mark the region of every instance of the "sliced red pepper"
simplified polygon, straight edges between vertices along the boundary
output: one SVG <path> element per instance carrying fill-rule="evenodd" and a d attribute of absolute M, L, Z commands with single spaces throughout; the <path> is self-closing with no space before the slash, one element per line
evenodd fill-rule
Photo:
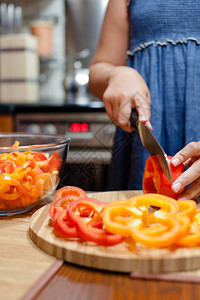
<path fill-rule="evenodd" d="M 69 204 L 73 201 L 79 198 L 83 198 L 87 197 L 86 193 L 80 188 L 73 186 L 66 186 L 61 188 L 56 192 L 55 197 L 55 201 L 50 205 L 49 212 L 51 218 L 53 219 L 57 218 L 59 213 L 64 209 L 68 208 Z M 85 216 L 89 216 L 89 215 L 91 211 L 86 212 L 85 210 L 84 212 Z"/>
<path fill-rule="evenodd" d="M 32 154 L 34 157 L 36 161 L 43 161 L 47 160 L 47 156 L 46 158 L 45 154 L 38 152 L 32 152 Z"/>
<path fill-rule="evenodd" d="M 0 174 L 3 173 L 10 173 L 14 172 L 14 166 L 12 162 L 0 162 Z"/>
<path fill-rule="evenodd" d="M 173 192 L 171 188 L 171 184 L 161 169 L 158 163 L 156 156 L 152 156 L 147 158 L 143 177 L 143 192 L 146 193 L 156 193 L 164 195 L 177 199 L 178 195 L 182 193 L 184 189 L 183 189 L 177 193 Z M 168 156 L 169 165 L 171 172 L 172 177 L 172 181 L 174 181 L 181 175 L 184 170 L 184 165 L 182 164 L 176 167 L 171 163 L 172 156 Z"/>
<path fill-rule="evenodd" d="M 109 233 L 106 229 L 104 229 L 102 218 L 102 213 L 103 209 L 107 204 L 100 201 L 96 199 L 90 198 L 82 198 L 84 199 L 79 199 L 72 202 L 69 206 L 67 212 L 68 218 L 71 224 L 75 226 L 80 235 L 82 239 L 91 241 L 101 245 L 114 245 L 119 243 L 123 241 L 124 237 L 120 235 L 114 234 Z M 85 207 L 88 212 L 88 209 L 92 211 L 90 218 L 86 217 L 86 218 L 81 216 L 80 209 L 82 214 Z"/>
<path fill-rule="evenodd" d="M 87 196 L 84 190 L 75 186 L 64 186 L 57 191 L 55 195 L 55 201 L 61 198 L 68 199 L 72 199 L 74 200 L 79 198 L 83 198 L 87 197 Z"/>
<path fill-rule="evenodd" d="M 49 214 L 52 219 L 56 219 L 59 214 L 60 213 L 65 209 L 67 208 L 70 202 L 66 201 L 61 200 L 63 199 L 57 199 L 59 200 L 55 201 L 50 205 L 49 210 Z"/>
<path fill-rule="evenodd" d="M 65 198 L 63 197 L 55 201 L 50 205 L 49 210 L 49 214 L 52 219 L 56 219 L 60 213 L 61 212 L 65 209 L 67 209 L 70 203 L 76 199 L 74 198 Z M 86 210 L 85 208 L 81 214 L 81 210 L 80 213 L 80 215 L 83 217 L 88 217 L 90 215 L 91 211 L 91 209 Z M 80 198 L 75 198 L 78 199 Z"/>
<path fill-rule="evenodd" d="M 54 229 L 59 232 L 66 237 L 71 238 L 79 238 L 80 236 L 76 228 L 72 225 L 71 224 L 68 219 L 67 213 L 67 209 L 63 209 L 63 210 L 53 222 Z"/>
<path fill-rule="evenodd" d="M 51 157 L 48 163 L 48 168 L 47 166 L 46 172 L 48 172 L 52 173 L 53 170 L 58 170 L 59 168 L 60 162 L 58 151 L 54 151 L 54 152 Z"/>
<path fill-rule="evenodd" d="M 49 160 L 42 160 L 38 162 L 38 165 L 42 171 L 46 173 L 48 172 L 52 173 L 55 170 L 59 170 L 60 162 L 58 151 L 54 151 L 54 152 L 50 158 Z"/>

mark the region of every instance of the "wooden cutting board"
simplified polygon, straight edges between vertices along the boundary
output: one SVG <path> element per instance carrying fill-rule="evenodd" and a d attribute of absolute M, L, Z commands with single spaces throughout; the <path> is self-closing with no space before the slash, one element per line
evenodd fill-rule
<path fill-rule="evenodd" d="M 38 247 L 44 250 L 44 251 L 68 262 L 87 267 L 97 268 L 102 270 L 117 271 L 126 273 L 131 272 L 147 272 L 152 273 L 184 271 L 195 270 L 200 268 L 200 247 L 184 248 L 166 248 L 164 249 L 150 248 L 137 244 L 124 242 L 114 246 L 99 246 L 93 243 L 81 241 L 74 239 L 67 239 L 55 233 L 51 224 L 51 220 L 48 214 L 49 205 L 46 205 L 34 213 L 31 219 L 29 232 L 32 240 Z M 133 196 L 141 193 L 141 191 L 115 191 L 111 192 L 94 193 L 87 195 L 105 202 L 110 202 L 116 200 L 128 199 Z"/>

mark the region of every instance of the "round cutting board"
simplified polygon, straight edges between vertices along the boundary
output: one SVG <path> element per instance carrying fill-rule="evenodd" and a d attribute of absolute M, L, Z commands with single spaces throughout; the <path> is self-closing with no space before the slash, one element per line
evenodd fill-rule
<path fill-rule="evenodd" d="M 182 248 L 167 248 L 163 249 L 151 248 L 125 241 L 115 246 L 99 246 L 91 242 L 87 242 L 76 239 L 67 239 L 55 232 L 52 226 L 51 219 L 48 213 L 49 205 L 46 205 L 35 212 L 32 217 L 30 223 L 30 228 L 29 232 L 32 240 L 37 246 L 46 252 L 68 262 L 87 267 L 90 267 L 104 270 L 124 272 L 126 273 L 131 272 L 169 272 L 195 270 L 200 268 L 200 247 Z M 111 192 L 105 192 L 88 194 L 89 197 L 95 198 L 105 202 L 109 202 L 117 200 L 127 199 L 135 195 L 141 194 L 141 191 L 115 191 Z"/>

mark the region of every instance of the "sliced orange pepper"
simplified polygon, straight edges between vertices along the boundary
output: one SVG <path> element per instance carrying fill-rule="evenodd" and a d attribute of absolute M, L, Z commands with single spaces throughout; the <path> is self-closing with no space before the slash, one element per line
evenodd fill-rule
<path fill-rule="evenodd" d="M 149 227 L 147 227 L 143 228 L 143 233 L 147 234 L 151 236 L 154 236 L 155 237 L 168 231 L 168 227 L 165 225 L 158 223 L 159 224 L 155 224 Z"/>
<path fill-rule="evenodd" d="M 180 247 L 191 247 L 200 245 L 200 211 L 198 210 L 193 219 L 193 222 L 190 223 L 190 229 L 188 233 L 184 236 L 176 241 L 176 245 Z"/>
<path fill-rule="evenodd" d="M 5 153 L 0 154 L 0 167 L 2 164 L 2 168 L 0 170 L 0 209 L 24 207 L 33 203 L 39 199 L 46 194 L 51 190 L 55 188 L 59 174 L 58 169 L 60 162 L 58 155 L 58 151 L 55 151 L 48 159 L 44 154 L 37 152 L 33 152 L 29 150 L 22 152 L 13 150 L 13 152 Z M 39 165 L 41 161 L 47 162 L 48 167 L 49 171 L 42 170 Z M 17 149 L 19 145 L 17 141 L 8 149 Z"/>
<path fill-rule="evenodd" d="M 134 238 L 134 234 L 135 230 L 138 232 L 134 226 L 135 223 L 142 224 L 140 229 L 142 235 L 148 237 L 148 235 L 151 242 L 151 246 L 153 246 L 153 242 L 155 238 L 159 240 L 164 236 L 173 238 L 173 231 L 169 233 L 169 226 L 166 222 L 170 223 L 170 221 L 166 221 L 169 216 L 173 217 L 171 223 L 176 224 L 176 232 L 178 232 L 177 228 L 181 229 L 181 223 L 176 219 L 176 215 L 179 211 L 179 207 L 176 200 L 162 195 L 149 194 L 145 195 L 135 196 L 126 201 L 124 200 L 119 201 L 115 201 L 111 203 L 104 209 L 103 214 L 103 218 L 105 226 L 109 232 L 120 234 L 125 236 L 130 235 Z M 159 220 L 155 218 L 155 213 L 147 214 L 147 209 L 151 206 L 155 206 L 160 208 L 159 214 L 164 213 L 164 222 L 161 217 L 161 223 L 157 224 Z M 155 246 L 164 246 L 169 243 L 170 244 L 172 243 L 165 240 L 161 243 L 155 242 Z M 142 207 L 144 211 L 143 213 L 141 209 Z M 146 206 L 146 211 L 144 208 Z"/>
<path fill-rule="evenodd" d="M 145 195 L 135 196 L 127 200 L 116 201 L 112 202 L 105 207 L 103 213 L 103 220 L 106 228 L 109 232 L 126 236 L 130 236 L 137 242 L 139 242 L 149 247 L 167 247 L 176 243 L 176 239 L 179 241 L 189 235 L 191 222 L 196 214 L 196 204 L 194 200 L 177 201 L 169 197 L 158 194 L 147 194 Z M 148 209 L 152 206 L 160 210 L 148 213 Z M 200 225 L 200 212 L 199 210 L 198 219 Z M 141 207 L 145 211 L 142 213 Z"/>
<path fill-rule="evenodd" d="M 168 227 L 168 231 L 161 233 L 163 234 L 156 235 L 156 237 L 145 232 L 144 227 L 144 225 L 141 219 L 135 219 L 132 223 L 132 225 L 130 229 L 130 234 L 135 241 L 140 243 L 149 247 L 160 247 L 158 248 L 168 247 L 172 245 L 175 241 L 179 234 L 181 227 L 180 222 L 173 216 L 172 216 L 160 211 L 156 211 L 154 214 L 155 223 L 157 222 L 162 224 Z"/>
<path fill-rule="evenodd" d="M 168 229 L 168 227 L 164 225 L 159 223 L 155 223 L 154 213 L 149 213 L 144 220 L 144 226 L 145 226 L 143 230 L 146 233 L 152 236 L 155 236 L 163 233 L 167 231 Z"/>
<path fill-rule="evenodd" d="M 18 142 L 20 141 L 15 141 L 13 145 L 12 144 L 11 148 L 18 148 L 20 143 Z"/>
<path fill-rule="evenodd" d="M 153 194 L 149 193 L 149 194 L 142 195 L 139 197 L 135 196 L 129 199 L 129 203 L 130 202 L 137 207 L 140 206 L 144 206 L 149 207 L 151 206 L 158 207 L 163 211 L 164 211 L 169 214 L 173 214 L 171 215 L 178 213 L 179 209 L 179 207 L 177 201 L 169 197 L 162 195 L 157 194 Z"/>
<path fill-rule="evenodd" d="M 13 192 L 11 193 L 5 193 L 1 195 L 1 199 L 8 200 L 15 200 L 20 197 L 20 194 L 17 192 Z"/>
<path fill-rule="evenodd" d="M 1 184 L 0 187 L 0 194 L 3 194 L 9 191 L 10 189 L 10 185 L 5 183 L 3 184 Z"/>
<path fill-rule="evenodd" d="M 196 225 L 200 227 L 200 210 L 197 210 L 197 211 L 194 217 L 194 221 L 196 224 Z"/>
<path fill-rule="evenodd" d="M 104 208 L 103 213 L 103 218 L 104 224 L 106 228 L 109 232 L 119 234 L 124 236 L 129 235 L 129 226 L 135 218 L 142 218 L 144 214 L 143 213 L 143 212 L 134 206 L 128 201 L 124 200 L 118 200 L 120 201 L 115 201 L 110 203 Z"/>
<path fill-rule="evenodd" d="M 1 174 L 0 175 L 0 184 L 6 184 L 10 186 L 12 185 L 13 186 L 18 186 L 19 184 L 19 180 L 18 182 L 15 178 L 11 178 L 10 175 L 10 174 L 3 173 Z"/>
<path fill-rule="evenodd" d="M 188 234 L 185 236 L 184 236 L 176 241 L 175 244 L 180 247 L 191 247 L 198 246 L 200 243 L 200 231 L 196 231 L 198 232 L 192 232 Z"/>
<path fill-rule="evenodd" d="M 189 216 L 182 214 L 179 215 L 178 213 L 176 217 L 177 219 L 180 223 L 181 224 L 181 228 L 179 233 L 178 238 L 179 239 L 188 234 L 189 233 L 191 224 L 191 220 L 190 220 Z"/>
<path fill-rule="evenodd" d="M 150 234 L 148 235 L 156 236 L 161 234 L 167 231 L 168 230 L 167 226 L 159 223 L 158 224 L 154 224 L 155 220 L 154 215 L 152 212 L 151 214 L 149 214 L 146 220 L 146 226 L 148 226 L 143 229 L 143 232 Z M 177 214 L 176 217 L 176 219 L 180 222 L 181 226 L 181 228 L 179 234 L 179 238 L 185 235 L 189 232 L 191 220 L 190 219 L 187 215 L 183 214 Z"/>
<path fill-rule="evenodd" d="M 192 221 L 197 211 L 196 202 L 193 200 L 179 200 L 181 201 L 177 201 L 179 207 L 179 211 L 178 215 L 180 216 L 181 215 L 187 215 Z"/>

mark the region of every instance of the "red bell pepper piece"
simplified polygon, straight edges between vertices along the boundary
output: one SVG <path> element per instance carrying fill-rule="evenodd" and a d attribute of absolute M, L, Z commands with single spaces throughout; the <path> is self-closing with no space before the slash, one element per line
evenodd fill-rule
<path fill-rule="evenodd" d="M 87 196 L 85 192 L 80 188 L 73 186 L 65 186 L 56 191 L 55 200 L 50 206 L 49 210 L 49 214 L 52 219 L 56 219 L 59 213 L 68 208 L 69 204 L 73 201 L 79 198 L 86 198 Z M 90 210 L 86 215 L 87 217 L 90 213 Z"/>
<path fill-rule="evenodd" d="M 80 236 L 76 228 L 69 222 L 67 214 L 67 209 L 63 209 L 63 211 L 59 213 L 58 217 L 57 218 L 53 220 L 53 223 L 54 229 L 66 237 L 71 238 L 79 238 Z"/>
<path fill-rule="evenodd" d="M 87 197 L 85 191 L 78 187 L 74 186 L 64 186 L 57 191 L 55 195 L 55 201 L 61 198 L 68 199 L 72 199 L 74 200 L 79 198 L 83 198 Z"/>
<path fill-rule="evenodd" d="M 47 173 L 47 172 L 51 173 L 55 170 L 59 170 L 60 162 L 61 164 L 59 157 L 58 151 L 54 151 L 54 152 L 50 158 L 49 160 L 44 160 L 46 159 L 38 161 L 38 165 L 43 172 Z"/>
<path fill-rule="evenodd" d="M 47 160 L 47 156 L 46 158 L 45 154 L 38 152 L 32 152 L 32 154 L 35 160 L 38 161 L 42 161 Z"/>
<path fill-rule="evenodd" d="M 84 199 L 79 199 L 72 202 L 69 206 L 67 212 L 68 219 L 76 228 L 80 235 L 83 240 L 88 240 L 96 243 L 100 245 L 114 245 L 119 243 L 123 241 L 124 237 L 120 235 L 114 234 L 109 233 L 104 227 L 102 215 L 103 208 L 108 204 L 104 203 L 96 199 L 90 198 L 82 198 Z M 86 211 L 91 210 L 90 218 L 82 216 L 85 208 Z"/>
<path fill-rule="evenodd" d="M 171 184 L 161 169 L 158 163 L 156 156 L 152 156 L 147 158 L 143 177 L 143 192 L 146 193 L 156 193 L 164 195 L 177 199 L 178 195 L 182 193 L 184 189 L 183 189 L 177 193 L 173 192 L 171 188 Z M 170 171 L 171 169 L 172 181 L 174 181 L 181 175 L 184 170 L 184 165 L 182 164 L 176 167 L 171 163 L 172 156 L 168 156 Z"/>
<path fill-rule="evenodd" d="M 14 167 L 12 162 L 0 162 L 0 174 L 3 173 L 10 173 L 14 172 Z"/>

